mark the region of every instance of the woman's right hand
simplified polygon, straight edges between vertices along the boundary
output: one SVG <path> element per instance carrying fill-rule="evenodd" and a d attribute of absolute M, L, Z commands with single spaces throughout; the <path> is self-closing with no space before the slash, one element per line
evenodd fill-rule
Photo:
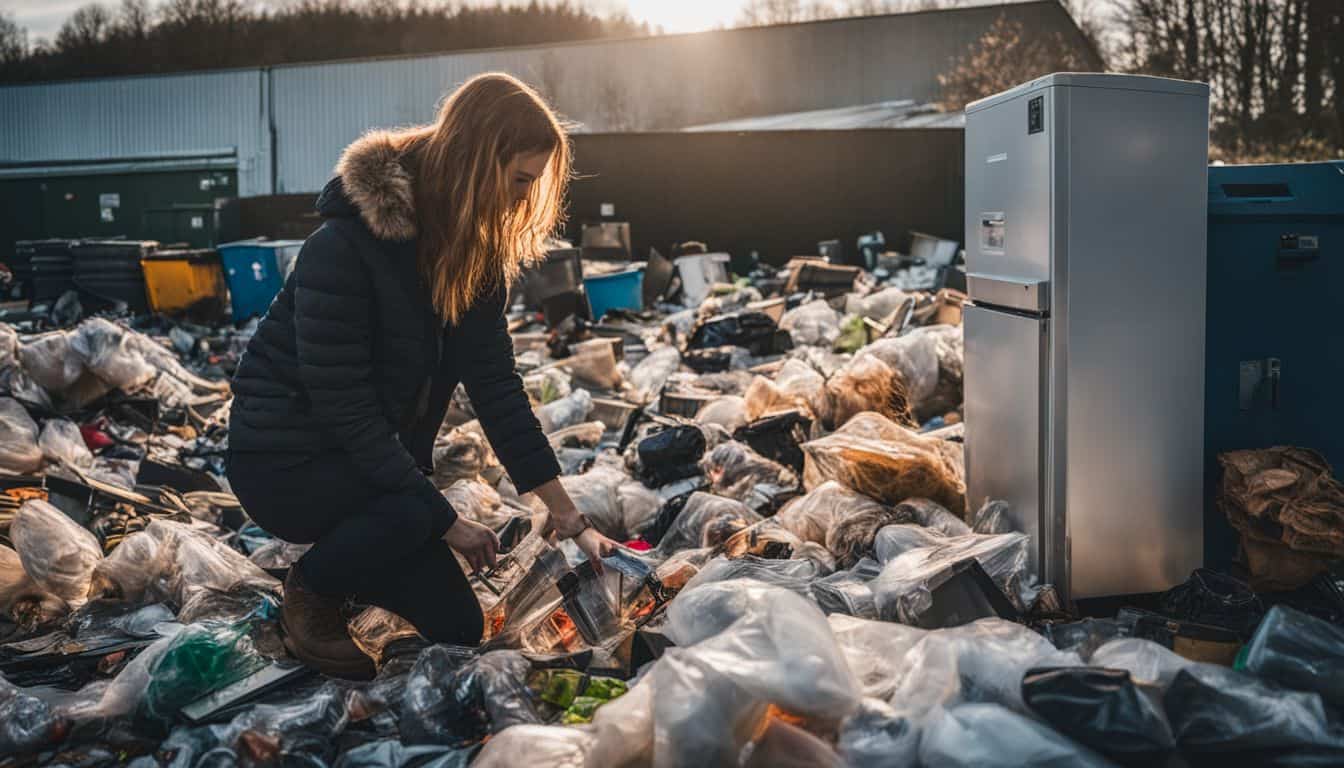
<path fill-rule="evenodd" d="M 488 527 L 479 523 L 459 516 L 443 537 L 445 542 L 468 561 L 474 574 L 495 566 L 499 544 L 496 534 Z"/>

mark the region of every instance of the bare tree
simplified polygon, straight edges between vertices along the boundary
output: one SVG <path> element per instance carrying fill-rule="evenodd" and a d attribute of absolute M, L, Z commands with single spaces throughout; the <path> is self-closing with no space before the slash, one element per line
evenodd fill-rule
<path fill-rule="evenodd" d="M 152 25 L 152 13 L 147 0 L 122 0 L 115 22 L 115 33 L 125 39 L 138 40 L 145 39 Z"/>
<path fill-rule="evenodd" d="M 0 67 L 7 68 L 18 65 L 28 54 L 27 30 L 19 25 L 11 14 L 0 14 Z"/>
<path fill-rule="evenodd" d="M 969 102 L 991 95 L 1042 75 L 1057 71 L 1080 71 L 1088 67 L 1072 46 L 1067 45 L 1060 35 L 1027 34 L 1020 22 L 1010 20 L 1002 14 L 979 40 L 939 78 L 942 105 L 945 109 L 960 110 Z"/>
<path fill-rule="evenodd" d="M 59 50 L 70 50 L 89 49 L 105 41 L 111 28 L 112 16 L 102 4 L 94 3 L 78 8 L 62 25 L 55 40 L 55 47 Z"/>

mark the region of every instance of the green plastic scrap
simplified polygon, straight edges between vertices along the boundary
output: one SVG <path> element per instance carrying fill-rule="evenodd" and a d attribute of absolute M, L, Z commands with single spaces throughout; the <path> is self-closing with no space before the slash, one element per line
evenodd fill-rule
<path fill-rule="evenodd" d="M 627 692 L 628 688 L 625 682 L 617 678 L 599 677 L 593 677 L 584 691 L 584 696 L 607 701 L 617 698 Z"/>
<path fill-rule="evenodd" d="M 539 697 L 544 701 L 559 708 L 568 708 L 583 689 L 585 675 L 575 670 L 561 669 L 543 670 L 542 676 L 534 688 L 539 690 Z"/>
<path fill-rule="evenodd" d="M 246 621 L 234 624 L 212 623 L 193 624 L 182 630 L 152 667 L 150 681 L 141 705 L 147 718 L 164 723 L 173 722 L 182 707 L 203 696 L 238 680 L 261 668 L 268 662 L 255 649 L 250 638 L 251 622 Z"/>
<path fill-rule="evenodd" d="M 854 353 L 867 344 L 867 330 L 862 317 L 855 315 L 845 319 L 841 326 L 841 334 L 834 343 L 833 347 L 834 351 L 842 353 Z"/>

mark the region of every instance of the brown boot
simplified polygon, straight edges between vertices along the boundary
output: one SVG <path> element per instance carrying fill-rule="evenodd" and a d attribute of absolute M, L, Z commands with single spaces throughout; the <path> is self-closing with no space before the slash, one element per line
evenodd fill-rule
<path fill-rule="evenodd" d="M 375 676 L 376 671 L 373 661 L 356 646 L 349 633 L 346 620 L 342 613 L 343 599 L 321 595 L 308 589 L 303 583 L 297 567 L 292 567 L 286 579 L 281 617 L 281 624 L 285 634 L 285 645 L 292 654 L 305 664 L 326 675 L 355 680 L 368 680 Z"/>

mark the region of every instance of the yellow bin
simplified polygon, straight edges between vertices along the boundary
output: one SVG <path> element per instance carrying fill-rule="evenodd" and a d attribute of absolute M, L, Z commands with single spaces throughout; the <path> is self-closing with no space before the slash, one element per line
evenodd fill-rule
<path fill-rule="evenodd" d="M 222 316 L 228 304 L 228 293 L 218 253 L 212 249 L 195 250 L 160 250 L 141 259 L 149 307 L 154 312 L 171 315 L 190 315 L 204 319 L 216 319 Z"/>

